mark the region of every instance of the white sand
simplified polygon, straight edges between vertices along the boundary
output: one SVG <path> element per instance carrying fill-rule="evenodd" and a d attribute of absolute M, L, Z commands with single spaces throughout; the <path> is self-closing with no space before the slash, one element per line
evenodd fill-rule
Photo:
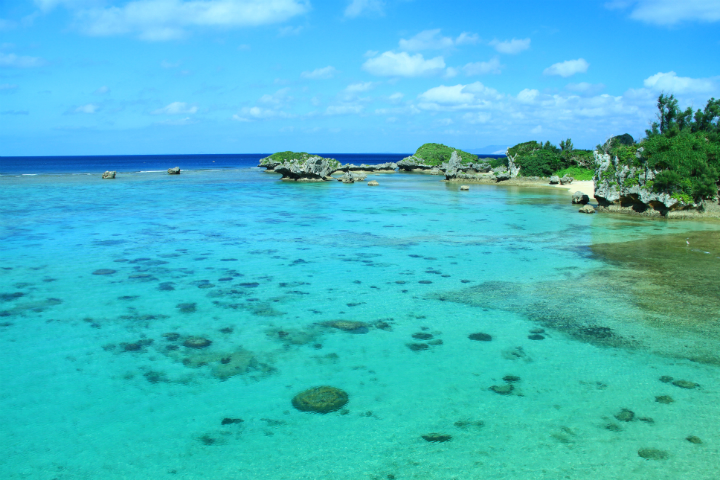
<path fill-rule="evenodd" d="M 564 189 L 568 190 L 572 194 L 579 191 L 586 195 L 591 199 L 595 198 L 594 197 L 594 183 L 591 179 L 590 181 L 575 181 L 569 185 L 549 185 L 552 187 Z"/>

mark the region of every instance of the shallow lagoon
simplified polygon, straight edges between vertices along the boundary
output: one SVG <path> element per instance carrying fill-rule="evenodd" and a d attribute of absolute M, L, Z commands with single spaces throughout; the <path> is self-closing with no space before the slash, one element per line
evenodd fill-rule
<path fill-rule="evenodd" d="M 108 182 L 87 176 L 0 177 L 0 331 L 1 361 L 0 421 L 3 427 L 0 477 L 11 479 L 159 478 L 380 479 L 558 479 L 715 479 L 720 473 L 720 403 L 717 295 L 692 296 L 692 276 L 701 275 L 701 292 L 712 292 L 720 272 L 716 222 L 668 221 L 609 215 L 579 215 L 564 191 L 478 185 L 465 192 L 432 176 L 405 174 L 376 175 L 381 185 L 289 184 L 256 169 L 186 172 L 179 176 L 133 173 Z M 290 403 L 296 393 L 321 384 L 343 388 L 351 397 L 344 410 L 323 415 L 297 411 Z M 368 327 L 347 331 L 326 324 L 337 319 L 364 322 Z M 212 340 L 210 347 L 195 350 L 182 344 L 193 335 Z M 431 443 L 421 437 L 433 433 L 452 436 L 451 441 Z M 640 449 L 657 449 L 667 458 L 640 458 Z M 468 334 L 489 333 L 491 341 L 470 341 Z M 675 380 L 688 380 L 697 388 L 674 386 Z"/>

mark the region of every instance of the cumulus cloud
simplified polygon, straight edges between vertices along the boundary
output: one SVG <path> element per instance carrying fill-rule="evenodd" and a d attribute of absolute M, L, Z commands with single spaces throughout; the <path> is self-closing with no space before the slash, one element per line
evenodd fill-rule
<path fill-rule="evenodd" d="M 465 75 L 471 76 L 475 75 L 494 74 L 501 74 L 502 66 L 498 58 L 494 58 L 486 62 L 478 62 L 470 63 L 466 64 L 463 68 Z"/>
<path fill-rule="evenodd" d="M 0 52 L 0 67 L 21 68 L 29 68 L 42 66 L 46 63 L 43 59 L 36 57 L 24 56 L 20 56 L 11 53 L 7 54 Z"/>
<path fill-rule="evenodd" d="M 440 35 L 441 29 L 424 30 L 409 39 L 401 39 L 399 42 L 400 49 L 407 51 L 437 50 L 450 48 L 457 45 L 474 44 L 479 41 L 478 35 L 464 32 L 455 39 Z"/>
<path fill-rule="evenodd" d="M 585 73 L 589 67 L 589 63 L 582 58 L 575 60 L 570 60 L 557 63 L 545 69 L 543 73 L 546 75 L 557 75 L 566 78 L 579 73 Z"/>
<path fill-rule="evenodd" d="M 695 79 L 687 77 L 678 77 L 674 70 L 666 73 L 658 73 L 644 80 L 644 86 L 654 91 L 672 93 L 710 93 L 718 90 L 718 83 L 716 79 L 705 78 Z"/>
<path fill-rule="evenodd" d="M 606 3 L 606 7 L 612 9 L 623 9 L 631 6 L 630 18 L 651 24 L 666 26 L 671 26 L 679 23 L 695 21 L 703 23 L 710 23 L 720 21 L 720 3 L 716 0 L 685 0 L 681 1 L 673 0 L 617 0 Z"/>
<path fill-rule="evenodd" d="M 328 79 L 333 77 L 337 72 L 335 68 L 331 66 L 326 66 L 328 67 L 319 68 L 312 71 L 305 71 L 301 73 L 301 78 L 312 79 Z"/>
<path fill-rule="evenodd" d="M 99 106 L 94 104 L 88 104 L 80 106 L 79 106 L 74 109 L 73 112 L 74 113 L 94 114 L 95 113 L 99 110 Z"/>
<path fill-rule="evenodd" d="M 444 58 L 440 56 L 427 60 L 419 53 L 412 56 L 405 52 L 396 53 L 388 51 L 376 57 L 368 59 L 362 66 L 364 70 L 374 75 L 383 76 L 413 77 L 440 74 L 445 67 Z"/>
<path fill-rule="evenodd" d="M 344 90 L 349 93 L 357 93 L 364 92 L 369 90 L 374 87 L 374 82 L 366 82 L 362 83 L 357 83 L 349 85 Z"/>
<path fill-rule="evenodd" d="M 381 0 L 351 0 L 344 12 L 344 15 L 349 18 L 354 18 L 363 15 L 369 14 L 384 15 L 384 2 Z"/>
<path fill-rule="evenodd" d="M 293 116 L 281 110 L 269 108 L 264 108 L 255 106 L 253 107 L 246 107 L 241 109 L 240 115 L 236 114 L 232 117 L 235 121 L 247 122 L 253 120 L 261 120 L 279 118 L 289 118 Z"/>
<path fill-rule="evenodd" d="M 517 54 L 530 48 L 531 41 L 529 38 L 523 39 L 517 39 L 513 38 L 512 40 L 504 41 L 493 40 L 489 44 L 495 48 L 499 53 L 508 54 Z"/>
<path fill-rule="evenodd" d="M 464 91 L 465 86 L 461 84 L 453 86 L 447 86 L 443 85 L 432 88 L 421 94 L 418 97 L 421 101 L 445 105 L 452 104 L 465 104 L 471 102 L 474 98 L 473 94 Z"/>
<path fill-rule="evenodd" d="M 44 4 L 52 5 L 63 4 L 74 11 L 77 27 L 86 34 L 94 36 L 135 35 L 144 40 L 159 41 L 181 38 L 187 34 L 187 29 L 195 27 L 216 27 L 233 28 L 258 26 L 282 22 L 307 12 L 310 7 L 308 0 L 134 0 L 119 6 L 108 6 L 96 5 L 81 9 L 75 1 L 42 0 Z"/>
<path fill-rule="evenodd" d="M 199 109 L 195 106 L 189 106 L 184 102 L 173 102 L 162 108 L 152 111 L 151 114 L 156 115 L 176 115 L 195 114 Z"/>

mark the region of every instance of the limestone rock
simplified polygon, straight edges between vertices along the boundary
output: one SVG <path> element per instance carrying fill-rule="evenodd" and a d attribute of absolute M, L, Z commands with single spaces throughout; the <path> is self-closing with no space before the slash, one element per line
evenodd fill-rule
<path fill-rule="evenodd" d="M 175 175 L 180 174 L 181 170 L 179 169 L 181 168 L 176 166 L 176 167 L 169 168 L 167 172 L 170 174 Z"/>
<path fill-rule="evenodd" d="M 566 175 L 559 179 L 559 183 L 562 185 L 567 185 L 571 184 L 574 180 L 574 178 Z"/>
<path fill-rule="evenodd" d="M 296 409 L 306 412 L 312 412 L 324 414 L 339 410 L 347 404 L 349 400 L 348 394 L 342 390 L 331 386 L 321 386 L 306 390 L 296 395 L 292 400 L 292 404 Z"/>
<path fill-rule="evenodd" d="M 394 172 L 398 167 L 397 163 L 393 162 L 384 162 L 386 163 L 370 165 L 366 164 L 357 165 L 351 164 L 346 164 L 337 169 L 341 171 L 352 172 L 358 171 L 367 172 Z"/>
<path fill-rule="evenodd" d="M 368 182 L 368 186 L 377 186 L 380 184 L 377 181 L 373 180 L 372 180 Z"/>
<path fill-rule="evenodd" d="M 550 183 L 551 185 L 555 185 L 560 183 L 560 178 L 556 175 L 554 175 L 550 177 Z"/>
<path fill-rule="evenodd" d="M 339 165 L 338 161 L 334 159 L 328 159 L 317 156 L 312 156 L 304 160 L 297 160 L 295 159 L 284 162 L 273 169 L 274 172 L 282 174 L 282 180 L 307 181 L 323 181 L 328 180 L 329 175 L 336 170 Z"/>
<path fill-rule="evenodd" d="M 102 179 L 115 179 L 116 177 L 116 171 L 105 171 L 102 175 Z"/>
<path fill-rule="evenodd" d="M 581 213 L 591 214 L 595 213 L 595 211 L 594 207 L 588 204 L 580 208 L 579 211 Z"/>
<path fill-rule="evenodd" d="M 580 204 L 584 205 L 588 203 L 589 203 L 590 200 L 588 196 L 579 191 L 577 191 L 573 194 L 572 199 L 572 204 Z"/>
<path fill-rule="evenodd" d="M 461 185 L 460 188 L 461 191 L 469 191 L 470 189 L 468 185 Z"/>

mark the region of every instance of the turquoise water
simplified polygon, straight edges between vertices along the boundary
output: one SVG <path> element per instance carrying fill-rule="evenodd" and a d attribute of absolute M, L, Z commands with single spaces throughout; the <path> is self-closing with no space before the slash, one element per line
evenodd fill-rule
<path fill-rule="evenodd" d="M 0 178 L 0 347 L 1 478 L 14 479 L 474 479 L 679 479 L 715 479 L 720 475 L 720 390 L 717 364 L 690 361 L 693 340 L 712 350 L 719 344 L 715 337 L 692 338 L 643 324 L 646 313 L 609 274 L 620 268 L 593 254 L 592 244 L 638 240 L 644 236 L 720 230 L 716 222 L 679 222 L 579 214 L 564 190 L 473 185 L 468 193 L 428 175 L 394 174 L 372 176 L 381 186 L 283 183 L 275 175 L 248 168 L 235 170 L 125 175 L 111 182 L 81 175 Z M 350 397 L 345 408 L 325 415 L 298 411 L 290 403 L 296 393 L 322 384 L 343 389 Z M 365 323 L 363 328 L 347 331 L 328 325 L 338 319 Z M 182 341 L 200 336 L 213 342 L 207 348 L 188 348 Z M 664 375 L 699 385 L 691 390 L 658 380 Z M 433 433 L 451 436 L 450 442 L 428 442 L 421 437 Z M 659 449 L 665 458 L 641 458 L 640 449 Z M 468 334 L 489 333 L 491 341 L 470 341 Z M 621 420 L 623 408 L 635 412 L 631 421 Z M 515 387 L 507 395 L 491 389 L 507 385 Z M 657 402 L 657 396 L 672 396 L 672 404 Z"/>

